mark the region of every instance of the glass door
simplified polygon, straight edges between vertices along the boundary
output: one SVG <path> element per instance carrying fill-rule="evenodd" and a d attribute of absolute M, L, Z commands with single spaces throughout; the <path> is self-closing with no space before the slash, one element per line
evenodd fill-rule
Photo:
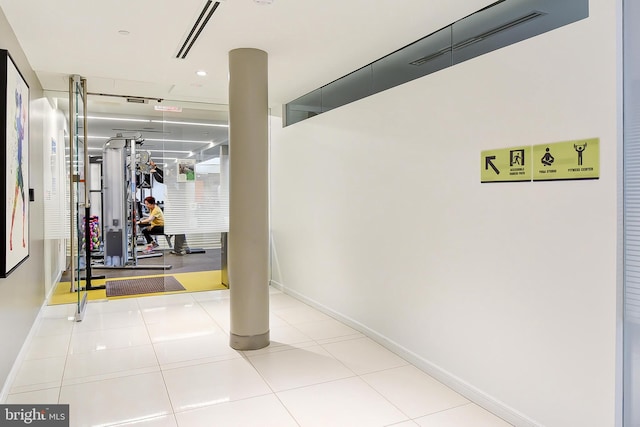
<path fill-rule="evenodd" d="M 77 297 L 76 321 L 81 321 L 83 317 L 87 299 L 87 280 L 90 276 L 89 270 L 91 260 L 87 250 L 89 239 L 86 233 L 88 218 L 86 214 L 90 206 L 88 194 L 88 160 L 85 107 L 86 103 L 86 80 L 75 74 L 69 78 L 69 181 L 70 259 L 70 273 L 71 291 L 76 293 Z"/>

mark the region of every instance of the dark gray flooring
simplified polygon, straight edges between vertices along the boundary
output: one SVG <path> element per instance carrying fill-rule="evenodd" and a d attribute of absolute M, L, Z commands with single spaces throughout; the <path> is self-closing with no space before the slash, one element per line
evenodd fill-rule
<path fill-rule="evenodd" d="M 137 266 L 129 268 L 102 268 L 98 265 L 94 265 L 91 270 L 93 277 L 103 276 L 107 279 L 113 278 L 130 277 L 168 273 L 172 274 L 189 272 L 219 270 L 221 269 L 221 249 L 206 249 L 204 253 L 194 253 L 182 255 L 171 254 L 169 250 L 157 250 L 154 252 L 162 255 L 148 258 L 144 258 L 138 259 Z M 62 281 L 69 281 L 69 272 L 66 271 L 62 277 Z M 155 268 L 153 267 L 171 266 L 171 268 Z M 82 272 L 83 278 L 85 273 Z"/>

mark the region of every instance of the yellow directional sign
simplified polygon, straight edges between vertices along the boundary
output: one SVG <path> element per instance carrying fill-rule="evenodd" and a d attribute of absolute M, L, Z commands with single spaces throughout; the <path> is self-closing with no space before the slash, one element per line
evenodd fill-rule
<path fill-rule="evenodd" d="M 482 151 L 481 154 L 481 183 L 500 182 L 506 182 L 531 181 L 531 146 L 524 146 L 522 147 L 516 147 Z"/>
<path fill-rule="evenodd" d="M 581 140 L 560 142 L 548 144 L 534 145 L 532 154 L 533 176 L 533 181 L 554 180 L 599 179 L 599 138 Z"/>

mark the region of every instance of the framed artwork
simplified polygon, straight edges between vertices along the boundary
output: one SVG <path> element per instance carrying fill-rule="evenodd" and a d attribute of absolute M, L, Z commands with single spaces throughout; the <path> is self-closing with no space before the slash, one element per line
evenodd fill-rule
<path fill-rule="evenodd" d="M 1 161 L 5 168 L 5 172 L 1 174 L 3 183 L 0 187 L 0 191 L 5 202 L 5 208 L 2 214 L 4 218 L 3 234 L 5 243 L 0 256 L 0 277 L 5 278 L 29 257 L 29 87 L 7 50 L 0 50 L 0 90 L 4 96 L 0 98 L 0 120 L 0 139 L 3 145 L 0 151 Z"/>

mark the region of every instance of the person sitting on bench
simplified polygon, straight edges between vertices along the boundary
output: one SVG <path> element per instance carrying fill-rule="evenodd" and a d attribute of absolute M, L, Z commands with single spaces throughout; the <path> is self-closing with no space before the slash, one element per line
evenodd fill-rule
<path fill-rule="evenodd" d="M 170 252 L 171 254 L 180 255 L 184 255 L 190 252 L 190 250 L 187 243 L 185 234 L 177 234 L 175 236 L 173 248 Z M 162 168 L 157 165 L 154 161 L 150 159 L 149 162 L 149 172 L 153 177 L 155 181 L 159 183 L 163 183 L 163 172 Z M 167 243 L 171 246 L 171 235 L 165 235 L 167 239 Z"/>
<path fill-rule="evenodd" d="M 147 245 L 143 253 L 151 253 L 155 247 L 159 246 L 157 242 L 150 235 L 164 235 L 164 219 L 163 212 L 157 204 L 155 199 L 153 196 L 149 196 L 144 199 L 145 205 L 149 211 L 149 216 L 137 222 L 138 225 L 142 227 L 142 232 L 145 238 Z"/>

